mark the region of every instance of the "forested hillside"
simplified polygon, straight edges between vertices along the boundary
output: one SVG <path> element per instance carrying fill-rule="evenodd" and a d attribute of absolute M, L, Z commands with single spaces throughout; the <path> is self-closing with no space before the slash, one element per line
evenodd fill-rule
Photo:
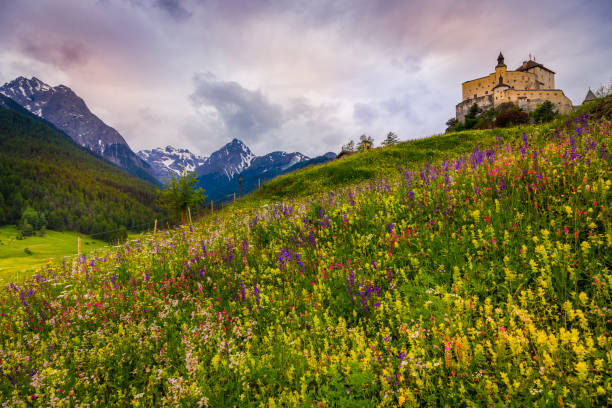
<path fill-rule="evenodd" d="M 9 99 L 0 110 L 0 225 L 18 224 L 28 207 L 34 210 L 47 228 L 55 230 L 74 230 L 87 234 L 100 234 L 98 238 L 112 240 L 126 236 L 126 229 L 136 228 L 163 215 L 155 206 L 156 196 L 155 187 L 126 173 L 94 155 L 76 144 L 66 135 L 44 121 L 11 105 Z"/>

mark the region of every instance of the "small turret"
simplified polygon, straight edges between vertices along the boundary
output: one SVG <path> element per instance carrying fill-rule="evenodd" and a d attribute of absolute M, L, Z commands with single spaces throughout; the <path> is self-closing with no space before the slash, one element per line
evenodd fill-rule
<path fill-rule="evenodd" d="M 583 102 L 583 104 L 589 102 L 593 101 L 597 99 L 595 95 L 591 90 L 590 87 L 588 91 L 588 92 Z"/>
<path fill-rule="evenodd" d="M 496 67 L 504 67 L 506 66 L 504 62 L 504 57 L 502 53 L 501 54 L 501 50 L 497 59 L 498 63 Z"/>

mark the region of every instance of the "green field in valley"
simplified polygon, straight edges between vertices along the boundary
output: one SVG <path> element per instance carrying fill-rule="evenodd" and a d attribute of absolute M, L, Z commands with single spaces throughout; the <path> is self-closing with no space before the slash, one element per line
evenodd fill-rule
<path fill-rule="evenodd" d="M 20 240 L 16 239 L 18 232 L 15 226 L 2 226 L 0 230 L 0 282 L 20 282 L 32 275 L 34 270 L 52 261 L 61 262 L 63 257 L 77 255 L 77 232 L 60 232 L 48 230 L 43 236 L 33 236 Z M 87 253 L 96 248 L 102 248 L 109 245 L 103 241 L 93 239 L 86 236 L 81 237 L 82 252 Z"/>

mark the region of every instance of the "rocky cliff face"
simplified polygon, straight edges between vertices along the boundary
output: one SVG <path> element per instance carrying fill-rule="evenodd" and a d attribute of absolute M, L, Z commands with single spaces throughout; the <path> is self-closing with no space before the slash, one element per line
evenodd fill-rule
<path fill-rule="evenodd" d="M 52 87 L 35 77 L 29 79 L 20 77 L 0 87 L 0 93 L 11 99 L 32 113 L 46 120 L 68 135 L 77 143 L 136 176 L 153 183 L 158 184 L 151 167 L 134 153 L 121 135 L 113 128 L 107 125 L 89 110 L 82 98 L 78 97 L 71 89 L 63 85 Z"/>

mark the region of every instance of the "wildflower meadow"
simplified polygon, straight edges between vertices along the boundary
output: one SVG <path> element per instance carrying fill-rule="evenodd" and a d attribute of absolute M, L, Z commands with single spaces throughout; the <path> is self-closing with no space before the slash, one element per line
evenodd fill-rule
<path fill-rule="evenodd" d="M 612 404 L 611 268 L 610 169 L 611 123 L 582 116 L 546 132 L 526 132 L 517 139 L 500 137 L 493 147 L 473 147 L 471 154 L 422 163 L 417 170 L 406 164 L 380 178 L 302 199 L 287 200 L 248 210 L 232 207 L 191 225 L 169 230 L 91 256 L 49 265 L 25 283 L 5 285 L 0 296 L 0 398 L 3 407 L 235 407 L 508 406 L 604 406 Z"/>

